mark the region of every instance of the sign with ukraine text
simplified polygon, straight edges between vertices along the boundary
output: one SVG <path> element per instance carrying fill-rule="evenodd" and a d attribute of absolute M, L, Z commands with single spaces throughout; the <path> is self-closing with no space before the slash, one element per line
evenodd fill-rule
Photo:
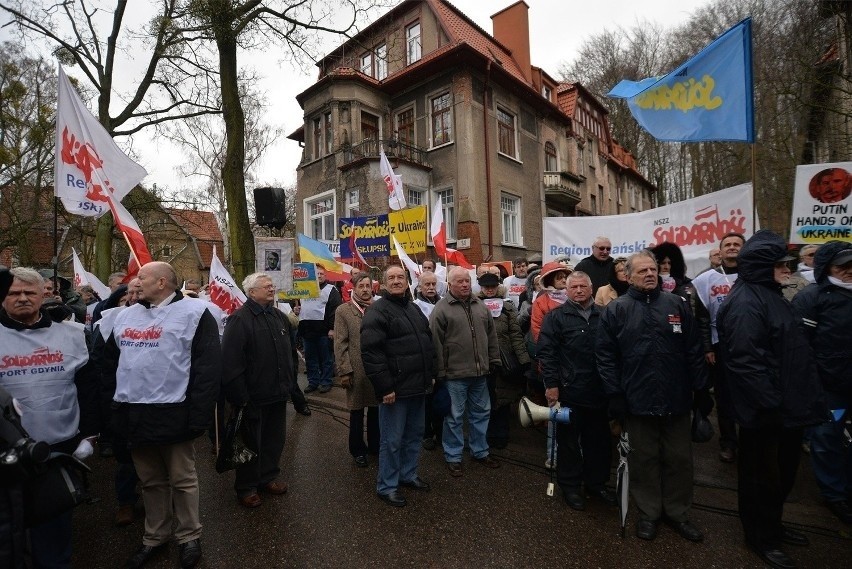
<path fill-rule="evenodd" d="M 709 266 L 708 254 L 711 249 L 718 246 L 722 236 L 731 231 L 750 236 L 755 230 L 752 220 L 752 184 L 744 184 L 642 212 L 610 216 L 568 217 L 548 217 L 543 220 L 543 258 L 545 262 L 561 255 L 569 255 L 574 266 L 583 258 L 591 255 L 591 245 L 598 235 L 609 237 L 612 245 L 611 257 L 625 257 L 663 242 L 674 243 L 680 247 L 688 266 L 687 275 L 693 277 Z"/>
<path fill-rule="evenodd" d="M 751 57 L 751 19 L 747 18 L 720 36 L 696 55 L 667 75 L 636 81 L 623 80 L 608 93 L 609 97 L 627 99 L 630 110 L 637 122 L 658 140 L 681 142 L 712 141 L 754 141 L 752 64 Z"/>
<path fill-rule="evenodd" d="M 427 243 L 427 233 L 426 206 L 421 206 L 423 205 L 389 213 L 388 217 L 391 231 L 393 235 L 406 252 L 410 254 L 416 254 L 425 252 Z"/>
<path fill-rule="evenodd" d="M 316 274 L 316 266 L 312 263 L 304 262 L 292 263 L 292 288 L 283 292 L 279 292 L 279 299 L 283 300 L 288 299 L 298 299 L 319 298 L 319 287 Z"/>
<path fill-rule="evenodd" d="M 797 244 L 822 244 L 831 240 L 852 242 L 852 162 L 801 165 L 797 167 L 789 242 Z"/>

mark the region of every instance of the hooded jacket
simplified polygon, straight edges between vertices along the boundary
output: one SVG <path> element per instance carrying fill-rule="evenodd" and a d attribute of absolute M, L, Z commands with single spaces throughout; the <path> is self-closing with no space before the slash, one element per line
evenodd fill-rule
<path fill-rule="evenodd" d="M 745 243 L 738 256 L 739 277 L 721 307 L 717 316 L 720 344 L 732 401 L 732 414 L 737 423 L 746 428 L 758 428 L 766 425 L 768 416 L 780 413 L 784 426 L 790 428 L 815 424 L 827 417 L 812 351 L 805 335 L 797 324 L 791 305 L 783 298 L 781 285 L 774 280 L 774 264 L 786 254 L 785 240 L 771 231 L 761 230 Z"/>
<path fill-rule="evenodd" d="M 792 304 L 798 323 L 814 352 L 819 377 L 829 399 L 852 397 L 852 291 L 834 285 L 828 279 L 828 270 L 831 258 L 841 250 L 852 248 L 851 244 L 838 241 L 832 241 L 820 247 L 815 256 L 814 267 L 815 283 L 808 286 L 793 298 Z"/>

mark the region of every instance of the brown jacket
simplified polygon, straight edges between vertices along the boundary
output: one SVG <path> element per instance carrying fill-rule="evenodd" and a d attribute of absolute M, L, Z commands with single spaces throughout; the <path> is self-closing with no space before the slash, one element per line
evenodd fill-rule
<path fill-rule="evenodd" d="M 360 310 L 351 302 L 347 302 L 338 307 L 335 313 L 334 329 L 335 333 L 334 348 L 336 371 L 338 378 L 348 375 L 352 376 L 352 384 L 347 390 L 347 405 L 350 410 L 358 410 L 370 406 L 374 406 L 378 403 L 371 383 L 368 378 L 364 369 L 361 354 L 361 340 L 360 329 L 363 316 Z"/>

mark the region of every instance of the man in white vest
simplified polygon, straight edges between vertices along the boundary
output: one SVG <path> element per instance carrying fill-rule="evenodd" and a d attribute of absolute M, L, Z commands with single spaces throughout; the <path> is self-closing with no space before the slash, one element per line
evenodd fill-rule
<path fill-rule="evenodd" d="M 302 299 L 298 329 L 303 341 L 308 380 L 308 386 L 303 390 L 306 394 L 318 390 L 322 393 L 328 392 L 332 386 L 332 376 L 334 365 L 333 344 L 335 311 L 342 302 L 341 294 L 334 285 L 326 280 L 325 271 L 321 266 L 316 265 L 316 273 L 320 291 L 318 298 Z"/>
<path fill-rule="evenodd" d="M 106 380 L 115 384 L 113 422 L 117 432 L 126 437 L 142 487 L 145 510 L 145 528 L 142 545 L 125 564 L 128 569 L 141 567 L 167 547 L 174 527 L 174 537 L 178 544 L 181 568 L 195 567 L 201 558 L 198 478 L 196 473 L 193 440 L 206 431 L 220 389 L 222 369 L 222 358 L 217 324 L 204 303 L 183 300 L 176 275 L 171 266 L 163 262 L 152 262 L 143 266 L 138 273 L 141 289 L 139 302 L 118 314 L 104 351 Z"/>
<path fill-rule="evenodd" d="M 33 440 L 47 442 L 53 451 L 84 458 L 92 453 L 91 443 L 97 433 L 97 389 L 86 365 L 89 359 L 83 325 L 69 322 L 55 322 L 42 310 L 44 279 L 35 269 L 17 267 L 5 275 L 3 288 L 10 287 L 3 297 L 0 312 L 0 386 L 12 396 L 20 407 L 22 425 Z M 72 516 L 69 511 L 29 530 L 32 560 L 35 567 L 71 568 Z"/>

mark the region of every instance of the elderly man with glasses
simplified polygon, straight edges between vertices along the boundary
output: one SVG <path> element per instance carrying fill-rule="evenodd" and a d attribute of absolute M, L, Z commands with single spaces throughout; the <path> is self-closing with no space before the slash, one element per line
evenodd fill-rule
<path fill-rule="evenodd" d="M 592 246 L 592 254 L 581 260 L 574 270 L 588 274 L 592 282 L 593 290 L 593 298 L 599 288 L 608 284 L 612 269 L 613 259 L 611 256 L 612 246 L 609 237 L 599 236 L 595 240 Z"/>

